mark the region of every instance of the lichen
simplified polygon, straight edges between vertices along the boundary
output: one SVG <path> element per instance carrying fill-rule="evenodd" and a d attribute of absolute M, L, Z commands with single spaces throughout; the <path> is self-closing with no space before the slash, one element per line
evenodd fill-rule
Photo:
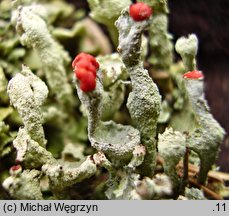
<path fill-rule="evenodd" d="M 17 174 L 18 175 L 13 175 L 9 177 L 3 182 L 3 186 L 10 194 L 14 199 L 25 200 L 42 200 L 43 198 L 42 194 L 40 189 L 39 180 L 41 176 L 41 172 L 37 170 L 31 169 L 33 170 L 24 170 L 24 171 Z"/>
<path fill-rule="evenodd" d="M 114 24 L 116 20 L 119 16 L 120 15 L 122 10 L 129 5 L 130 5 L 131 1 L 129 0 L 125 0 L 121 1 L 117 0 L 110 1 L 94 0 L 88 0 L 88 1 L 90 8 L 91 11 L 90 16 L 98 22 L 104 24 L 107 28 L 109 32 L 114 44 L 117 45 L 118 41 L 118 34 L 117 30 L 114 25 Z"/>
<path fill-rule="evenodd" d="M 207 102 L 205 99 L 203 89 L 203 81 L 199 80 L 185 80 L 185 84 L 189 97 L 189 99 L 197 117 L 200 125 L 195 131 L 188 136 L 188 141 L 190 149 L 197 153 L 199 155 L 201 163 L 200 164 L 200 170 L 198 180 L 200 183 L 204 184 L 206 180 L 208 171 L 210 170 L 212 166 L 215 162 L 219 149 L 219 147 L 223 140 L 225 134 L 224 130 L 214 118 L 210 112 Z"/>
<path fill-rule="evenodd" d="M 104 56 L 99 56 L 97 59 L 101 66 L 100 69 L 101 75 L 100 75 L 103 86 L 102 107 L 101 119 L 103 120 L 107 120 L 111 119 L 120 108 L 125 98 L 125 85 L 124 81 L 128 78 L 127 72 L 125 66 L 122 62 L 121 59 L 117 53 L 112 54 Z"/>
<path fill-rule="evenodd" d="M 184 135 L 177 131 L 173 131 L 173 129 L 171 128 L 167 128 L 163 134 L 159 134 L 158 141 L 158 150 L 160 155 L 161 155 L 164 160 L 164 168 L 165 174 L 169 176 L 171 181 L 172 182 L 174 191 L 180 190 L 179 189 L 180 184 L 181 186 L 181 180 L 177 173 L 176 166 L 178 163 L 184 156 L 186 148 L 186 139 Z"/>
<path fill-rule="evenodd" d="M 149 58 L 149 62 L 156 68 L 160 70 L 165 70 L 169 69 L 169 68 L 173 62 L 173 46 L 172 41 L 171 43 L 172 38 L 171 34 L 168 33 L 168 19 L 166 15 L 164 14 L 158 14 L 160 15 L 155 15 L 149 30 L 149 35 L 150 40 L 149 42 L 151 51 L 152 49 L 152 54 Z"/>
<path fill-rule="evenodd" d="M 61 198 L 66 197 L 64 189 L 67 187 L 82 181 L 83 180 L 90 177 L 95 174 L 96 170 L 97 170 L 96 165 L 91 157 L 89 156 L 79 167 L 75 168 L 69 168 L 59 163 L 46 164 L 42 166 L 42 170 L 49 179 L 50 183 L 50 188 L 56 197 L 56 198 Z"/>
<path fill-rule="evenodd" d="M 26 66 L 22 66 L 22 70 L 21 73 L 16 74 L 13 79 L 9 82 L 7 91 L 9 95 L 12 104 L 18 111 L 23 121 L 24 126 L 26 131 L 32 139 L 39 143 L 42 147 L 46 145 L 46 141 L 44 137 L 44 131 L 42 125 L 42 113 L 40 107 L 42 105 L 48 94 L 48 89 L 44 82 L 34 75 Z"/>
<path fill-rule="evenodd" d="M 186 188 L 185 191 L 185 198 L 186 196 L 188 200 L 204 200 L 206 199 L 202 191 L 196 188 Z"/>
<path fill-rule="evenodd" d="M 146 177 L 142 180 L 137 182 L 136 190 L 139 195 L 141 199 L 162 199 L 166 197 L 171 195 L 173 191 L 171 182 L 168 176 L 164 174 L 156 174 L 153 179 Z"/>
<path fill-rule="evenodd" d="M 72 90 L 70 85 L 67 80 L 65 66 L 70 60 L 68 55 L 63 49 L 52 37 L 49 31 L 46 23 L 42 16 L 38 13 L 36 11 L 41 8 L 45 10 L 41 5 L 34 5 L 30 6 L 19 6 L 15 15 L 17 20 L 16 25 L 17 32 L 20 36 L 20 40 L 23 46 L 32 47 L 37 53 L 40 59 L 45 74 L 49 85 L 51 94 L 54 94 L 59 103 L 65 106 L 71 105 L 74 103 L 72 94 Z"/>
<path fill-rule="evenodd" d="M 161 97 L 159 94 L 157 86 L 149 76 L 147 70 L 144 70 L 143 65 L 140 58 L 141 54 L 141 37 L 144 29 L 148 26 L 150 21 L 135 22 L 129 15 L 128 11 L 124 10 L 119 18 L 116 22 L 117 27 L 119 32 L 119 43 L 118 50 L 126 67 L 128 72 L 131 79 L 132 91 L 129 95 L 128 99 L 127 104 L 131 117 L 135 123 L 137 127 L 141 133 L 141 139 L 146 148 L 147 152 L 145 159 L 142 166 L 142 172 L 145 175 L 152 175 L 154 172 L 156 161 L 156 139 L 155 141 L 157 123 L 160 112 L 161 106 Z"/>
<path fill-rule="evenodd" d="M 187 141 L 189 144 L 190 149 L 197 153 L 200 159 L 200 170 L 198 178 L 199 183 L 204 184 L 206 180 L 208 171 L 210 170 L 212 166 L 215 162 L 219 147 L 223 140 L 225 132 L 223 128 L 219 124 L 210 113 L 210 110 L 206 100 L 205 100 L 203 79 L 184 79 L 184 91 L 186 94 L 195 116 L 196 122 L 197 120 L 197 125 L 194 131 L 188 135 Z M 197 37 L 193 34 L 186 38 L 181 38 L 177 40 L 176 46 L 176 50 L 181 56 L 185 67 L 187 71 L 191 71 L 196 70 L 196 58 L 198 43 Z"/>
<path fill-rule="evenodd" d="M 129 126 L 118 124 L 112 121 L 102 121 L 101 118 L 103 107 L 107 105 L 103 103 L 104 89 L 101 83 L 102 75 L 103 75 L 100 68 L 97 72 L 96 83 L 96 87 L 93 91 L 85 92 L 80 89 L 79 82 L 76 78 L 75 80 L 76 86 L 79 98 L 87 112 L 88 118 L 88 136 L 92 146 L 99 151 L 101 155 L 104 155 L 104 160 L 97 162 L 109 170 L 110 176 L 108 183 L 107 182 L 108 187 L 106 194 L 109 199 L 130 199 L 131 193 L 134 189 L 134 181 L 137 177 L 137 174 L 135 174 L 128 172 L 128 168 L 129 169 L 133 170 L 143 162 L 143 155 L 140 153 L 135 153 L 135 149 L 140 143 L 140 135 L 139 131 L 131 126 Z M 113 101 L 115 102 L 119 103 L 119 101 Z M 128 166 L 129 162 L 131 164 Z"/>
<path fill-rule="evenodd" d="M 195 69 L 196 69 L 196 60 L 195 58 L 197 53 L 198 45 L 198 40 L 195 34 L 192 34 L 187 37 L 182 37 L 177 40 L 175 47 L 176 51 L 181 55 L 186 71 L 191 71 Z"/>
<path fill-rule="evenodd" d="M 173 49 L 172 36 L 168 31 L 168 19 L 167 15 L 169 12 L 167 0 L 143 0 L 140 2 L 145 2 L 153 8 L 153 20 L 149 28 L 149 42 L 151 54 L 148 59 L 149 62 L 158 70 L 168 70 L 171 65 L 172 65 L 173 61 Z"/>

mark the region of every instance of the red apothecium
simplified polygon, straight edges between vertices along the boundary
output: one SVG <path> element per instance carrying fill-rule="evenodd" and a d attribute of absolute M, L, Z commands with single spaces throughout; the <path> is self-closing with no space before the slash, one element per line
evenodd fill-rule
<path fill-rule="evenodd" d="M 138 2 L 140 3 L 137 3 L 130 5 L 129 10 L 130 15 L 133 19 L 135 21 L 141 21 L 149 19 L 152 14 L 152 12 L 153 12 L 151 7 L 146 4 L 142 2 Z"/>
<path fill-rule="evenodd" d="M 204 77 L 203 73 L 202 72 L 197 70 L 192 70 L 194 71 L 190 71 L 184 74 L 183 77 L 183 78 L 188 79 L 203 79 Z"/>
<path fill-rule="evenodd" d="M 82 80 L 80 82 L 80 89 L 85 92 L 89 92 L 94 90 L 96 86 L 96 80 L 93 74 L 94 73 L 91 73 L 89 72 L 86 77 L 85 75 Z"/>
<path fill-rule="evenodd" d="M 74 68 L 76 67 L 78 62 L 82 60 L 85 60 L 89 62 L 97 69 L 99 68 L 99 65 L 94 56 L 91 55 L 87 53 L 82 52 L 78 54 L 75 58 L 72 63 L 72 67 Z"/>
<path fill-rule="evenodd" d="M 11 171 L 16 171 L 22 168 L 21 165 L 15 165 L 11 167 L 10 168 Z"/>

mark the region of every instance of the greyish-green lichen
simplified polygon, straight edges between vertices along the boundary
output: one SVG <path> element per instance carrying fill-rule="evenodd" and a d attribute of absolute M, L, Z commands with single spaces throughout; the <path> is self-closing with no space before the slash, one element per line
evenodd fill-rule
<path fill-rule="evenodd" d="M 144 157 L 146 153 L 145 148 L 143 145 L 139 145 L 134 148 L 134 149 L 132 153 L 132 158 L 128 165 L 125 166 L 124 169 L 120 170 L 114 170 L 110 173 L 111 177 L 112 175 L 114 176 L 110 178 L 108 182 L 109 187 L 107 191 L 106 192 L 107 197 L 110 199 L 123 199 L 127 200 L 134 199 L 140 199 L 140 197 L 137 193 L 136 188 L 137 182 L 139 179 L 139 175 L 135 173 L 137 167 L 141 165 L 143 163 Z M 115 171 L 115 176 L 114 174 Z"/>
<path fill-rule="evenodd" d="M 12 105 L 17 109 L 23 121 L 24 126 L 26 131 L 34 141 L 38 142 L 43 147 L 47 144 L 44 136 L 44 131 L 42 125 L 43 118 L 42 117 L 42 113 L 40 107 L 42 105 L 48 94 L 48 89 L 44 82 L 32 73 L 28 67 L 22 65 L 22 71 L 14 76 L 9 82 L 7 91 Z"/>
<path fill-rule="evenodd" d="M 182 62 L 178 62 L 177 64 L 172 64 L 174 65 L 170 67 L 170 73 L 172 78 L 176 84 L 176 86 L 173 90 L 172 93 L 173 101 L 174 101 L 172 106 L 173 108 L 173 112 L 170 119 L 169 124 L 173 129 L 182 132 L 188 131 L 189 133 L 195 130 L 198 125 L 199 127 L 199 125 L 193 110 L 191 107 L 185 87 L 184 81 L 182 76 L 185 72 L 184 66 Z"/>
<path fill-rule="evenodd" d="M 92 146 L 96 148 L 96 149 L 105 153 L 107 157 L 112 163 L 115 166 L 119 166 L 125 162 L 131 161 L 130 160 L 132 156 L 132 153 L 135 147 L 140 144 L 140 136 L 139 131 L 130 126 L 126 126 L 119 124 L 116 123 L 112 121 L 107 121 L 109 122 L 101 122 L 96 129 L 94 134 L 93 135 L 90 139 L 92 143 Z"/>
<path fill-rule="evenodd" d="M 200 183 L 204 184 L 206 180 L 208 171 L 212 168 L 212 166 L 215 162 L 219 149 L 219 147 L 223 140 L 225 132 L 224 130 L 214 118 L 211 113 L 206 100 L 205 99 L 204 93 L 203 80 L 189 80 L 185 80 L 185 84 L 189 98 L 191 104 L 197 118 L 200 126 L 192 133 L 188 136 L 187 141 L 189 144 L 190 149 L 197 153 L 200 158 L 200 169 L 198 179 Z"/>
<path fill-rule="evenodd" d="M 104 56 L 99 56 L 97 59 L 100 64 L 101 79 L 103 86 L 102 106 L 102 110 L 101 119 L 104 120 L 111 120 L 114 115 L 120 108 L 124 100 L 125 92 L 125 86 L 124 82 L 127 78 L 128 77 L 127 72 L 125 66 L 122 62 L 120 56 L 116 53 L 113 54 Z"/>
<path fill-rule="evenodd" d="M 96 58 L 100 65 L 100 69 L 103 86 L 105 89 L 109 89 L 109 87 L 113 85 L 119 80 L 126 80 L 128 77 L 127 71 L 118 53 L 114 53 L 112 54 L 103 56 L 99 56 Z"/>
<path fill-rule="evenodd" d="M 151 64 L 152 63 L 155 68 L 159 70 L 167 70 L 172 65 L 173 61 L 173 49 L 172 36 L 168 31 L 168 19 L 167 15 L 169 12 L 167 2 L 167 0 L 142 0 L 139 2 L 143 2 L 147 4 L 153 8 L 153 19 L 151 25 L 150 23 L 149 32 L 149 42 L 151 54 L 148 60 Z"/>
<path fill-rule="evenodd" d="M 126 67 L 130 77 L 132 86 L 132 91 L 129 95 L 127 104 L 131 117 L 135 123 L 137 127 L 141 133 L 141 139 L 146 148 L 147 152 L 145 159 L 142 166 L 142 174 L 151 176 L 154 172 L 156 161 L 156 139 L 155 141 L 157 123 L 160 112 L 161 102 L 161 97 L 159 93 L 156 85 L 150 77 L 147 70 L 144 70 L 143 65 L 141 61 L 141 43 L 142 33 L 150 23 L 150 21 L 135 22 L 129 15 L 128 11 L 124 10 L 119 18 L 116 22 L 117 27 L 119 32 L 119 43 L 118 50 Z"/>
<path fill-rule="evenodd" d="M 14 28 L 9 21 L 11 17 L 12 5 L 11 6 L 12 1 L 10 0 L 4 0 L 0 1 L 0 68 L 2 68 L 5 75 L 10 76 L 14 75 L 14 74 L 20 70 L 21 64 L 21 59 L 25 57 L 26 53 L 26 49 L 22 47 L 18 44 L 20 44 L 19 37 L 15 34 L 15 30 Z M 1 100 L 5 98 L 1 98 L 0 101 L 1 103 Z M 0 88 L 2 87 L 0 83 Z"/>
<path fill-rule="evenodd" d="M 42 8 L 45 10 L 41 5 L 32 5 L 30 6 L 20 6 L 14 16 L 16 17 L 16 29 L 20 37 L 21 44 L 25 46 L 34 48 L 38 55 L 42 64 L 43 69 L 47 79 L 51 94 L 54 94 L 60 104 L 67 106 L 67 105 L 71 105 L 74 103 L 73 99 L 72 90 L 70 84 L 68 83 L 65 68 L 66 64 L 70 60 L 68 55 L 63 49 L 52 37 L 49 31 L 46 23 L 41 15 L 36 10 Z"/>
<path fill-rule="evenodd" d="M 98 160 L 96 157 L 94 160 L 109 171 L 110 177 L 107 183 L 108 188 L 105 195 L 110 199 L 131 199 L 135 186 L 134 182 L 139 176 L 134 172 L 137 166 L 141 165 L 143 161 L 145 153 L 145 148 L 140 145 L 140 134 L 138 130 L 130 126 L 121 125 L 111 121 L 101 121 L 101 114 L 104 106 L 107 106 L 103 102 L 104 92 L 107 86 L 103 87 L 100 81 L 102 79 L 103 73 L 100 68 L 97 72 L 96 85 L 95 91 L 87 92 L 83 92 L 79 87 L 79 81 L 75 80 L 79 98 L 86 109 L 88 117 L 88 136 L 92 146 L 99 151 L 99 155 L 103 156 L 103 159 Z M 108 80 L 112 86 L 112 79 L 117 79 L 118 77 Z M 105 66 L 101 66 L 102 69 Z"/>
<path fill-rule="evenodd" d="M 198 154 L 200 159 L 200 170 L 198 178 L 199 183 L 204 184 L 206 180 L 208 171 L 210 170 L 216 159 L 219 147 L 223 140 L 225 132 L 224 130 L 214 118 L 211 114 L 206 100 L 205 100 L 203 79 L 184 79 L 184 91 L 185 91 L 192 109 L 194 112 L 195 118 L 198 123 L 194 132 L 190 133 L 187 138 L 187 141 L 191 150 L 192 150 Z M 195 58 L 197 53 L 198 41 L 197 37 L 193 34 L 186 38 L 181 38 L 177 41 L 176 46 L 176 50 L 181 56 L 185 67 L 187 71 L 196 70 L 196 60 Z"/>
<path fill-rule="evenodd" d="M 65 192 L 65 188 L 74 184 L 80 182 L 86 178 L 90 177 L 91 175 L 95 174 L 96 170 L 96 165 L 93 160 L 91 156 L 90 156 L 84 161 L 80 164 L 74 164 L 78 166 L 69 167 L 69 163 L 65 163 L 64 161 L 57 161 L 52 155 L 52 154 L 29 137 L 24 129 L 19 129 L 18 135 L 16 139 L 14 140 L 13 144 L 17 151 L 17 156 L 16 160 L 22 162 L 28 168 L 41 168 L 43 174 L 48 177 L 50 182 L 49 186 L 55 198 L 63 198 L 67 196 Z"/>
<path fill-rule="evenodd" d="M 16 174 L 17 175 L 13 174 L 9 177 L 3 182 L 3 186 L 9 193 L 12 197 L 12 198 L 22 200 L 42 200 L 43 198 L 40 187 L 39 182 L 39 180 L 41 176 L 41 172 L 37 170 L 33 169 L 31 170 L 27 170 L 21 171 Z"/>
<path fill-rule="evenodd" d="M 178 163 L 184 156 L 186 148 L 186 140 L 184 135 L 177 131 L 173 131 L 173 129 L 171 128 L 167 128 L 163 134 L 159 134 L 158 141 L 158 150 L 160 155 L 161 155 L 164 160 L 164 168 L 165 174 L 169 176 L 171 181 L 172 182 L 174 191 L 178 191 L 180 184 L 181 186 L 181 181 L 177 173 L 176 166 Z"/>
<path fill-rule="evenodd" d="M 128 165 L 124 166 L 125 167 L 121 169 L 119 168 L 115 168 L 105 156 L 104 154 L 100 152 L 94 156 L 94 161 L 99 165 L 105 168 L 109 171 L 110 177 L 107 183 L 108 188 L 105 193 L 108 199 L 119 199 L 123 200 L 123 199 L 127 200 L 132 199 L 140 199 L 139 195 L 137 193 L 136 188 L 136 184 L 139 178 L 139 175 L 135 173 L 136 168 L 140 165 L 141 165 L 144 159 L 145 153 L 145 147 L 141 145 L 135 147 L 132 154 L 133 154 L 132 158 Z"/>
<path fill-rule="evenodd" d="M 50 152 L 49 152 L 43 147 L 39 145 L 36 141 L 32 140 L 25 129 L 26 128 L 20 128 L 16 138 L 13 142 L 13 144 L 17 152 L 16 159 L 17 161 L 22 162 L 23 162 L 26 167 L 31 168 L 35 168 L 40 167 L 45 164 L 51 164 L 55 162 L 55 160 Z"/>
<path fill-rule="evenodd" d="M 96 79 L 96 89 L 93 91 L 88 93 L 84 93 L 79 87 L 79 83 L 76 79 L 75 81 L 76 83 L 76 87 L 78 95 L 78 96 L 82 104 L 86 110 L 86 111 L 88 118 L 88 134 L 89 140 L 93 135 L 100 122 L 101 115 L 102 97 L 103 88 L 101 83 L 100 79 Z"/>
<path fill-rule="evenodd" d="M 126 126 L 110 121 L 105 122 L 101 120 L 101 116 L 103 108 L 103 103 L 104 90 L 102 85 L 100 81 L 101 79 L 102 73 L 99 69 L 97 72 L 96 87 L 94 91 L 86 93 L 79 88 L 78 82 L 76 79 L 76 86 L 79 98 L 86 110 L 88 117 L 88 136 L 92 146 L 98 150 L 104 152 L 108 158 L 112 160 L 114 165 L 118 165 L 123 164 L 122 160 L 127 161 L 131 159 L 131 155 L 134 147 L 140 144 L 140 135 L 138 131 L 134 128 L 130 126 Z"/>
<path fill-rule="evenodd" d="M 204 197 L 203 191 L 200 190 L 196 188 L 191 187 L 193 188 L 185 188 L 185 198 L 188 200 L 206 200 L 205 195 Z"/>
<path fill-rule="evenodd" d="M 30 71 L 28 67 L 24 66 L 23 65 L 21 73 L 16 74 L 9 82 L 7 91 L 11 102 L 18 111 L 22 119 L 25 126 L 24 128 L 20 128 L 16 138 L 13 142 L 13 144 L 17 152 L 16 160 L 23 163 L 26 168 L 41 168 L 43 173 L 49 177 L 50 185 L 51 190 L 56 198 L 63 198 L 64 190 L 66 187 L 78 182 L 93 175 L 96 171 L 96 166 L 93 160 L 89 158 L 78 167 L 76 168 L 68 168 L 63 162 L 61 163 L 56 160 L 49 151 L 45 149 L 46 142 L 42 125 L 43 120 L 40 106 L 42 105 L 46 98 L 48 93 L 47 85 Z M 12 193 L 12 197 L 24 198 L 23 193 L 17 194 L 18 192 L 9 187 L 8 190 Z M 9 177 L 8 181 L 12 181 L 12 184 L 20 184 L 21 178 L 17 179 Z M 34 199 L 42 199 L 39 197 L 34 197 Z M 35 187 L 33 184 L 31 187 Z"/>
<path fill-rule="evenodd" d="M 163 14 L 159 14 L 154 16 L 152 23 L 149 29 L 149 40 L 150 48 L 152 52 L 152 54 L 149 58 L 149 62 L 153 64 L 154 67 L 160 70 L 164 70 L 169 69 L 169 68 L 173 62 L 173 46 L 172 41 L 171 43 L 172 38 L 171 34 L 168 33 L 168 20 L 167 15 Z"/>
<path fill-rule="evenodd" d="M 187 37 L 182 37 L 177 40 L 175 47 L 176 51 L 181 55 L 186 71 L 192 71 L 196 69 L 196 60 L 195 58 L 197 53 L 198 45 L 198 40 L 195 34 L 192 34 Z"/>
<path fill-rule="evenodd" d="M 129 174 L 124 171 L 123 172 L 119 172 L 116 177 L 117 178 L 110 179 L 107 184 L 109 185 L 109 187 L 107 191 L 105 193 L 108 198 L 108 199 L 115 200 L 113 199 L 120 200 L 127 200 L 134 199 L 133 195 L 135 191 L 135 183 L 139 178 L 139 176 L 137 174 L 133 173 L 129 173 Z"/>
<path fill-rule="evenodd" d="M 142 180 L 137 182 L 136 190 L 138 194 L 139 194 L 141 199 L 162 199 L 167 196 L 170 196 L 173 192 L 173 190 L 171 182 L 168 176 L 164 174 L 156 174 L 152 179 L 148 177 L 146 177 Z"/>
<path fill-rule="evenodd" d="M 100 23 L 104 24 L 107 28 L 109 32 L 114 44 L 117 45 L 118 41 L 118 34 L 117 30 L 114 25 L 114 24 L 116 20 L 119 16 L 124 8 L 131 4 L 131 1 L 129 0 L 121 0 L 123 1 L 115 0 L 111 1 L 97 0 L 87 0 L 89 4 L 90 10 L 91 8 L 90 16 L 95 20 Z"/>
<path fill-rule="evenodd" d="M 86 160 L 78 167 L 74 168 L 69 168 L 68 166 L 64 166 L 64 164 L 58 163 L 46 164 L 42 166 L 42 172 L 44 172 L 46 176 L 48 176 L 50 183 L 50 188 L 56 198 L 63 198 L 63 196 L 67 197 L 66 196 L 64 189 L 67 187 L 82 181 L 83 180 L 90 177 L 96 173 L 97 169 L 96 165 L 94 162 L 93 157 L 89 156 L 88 156 Z"/>

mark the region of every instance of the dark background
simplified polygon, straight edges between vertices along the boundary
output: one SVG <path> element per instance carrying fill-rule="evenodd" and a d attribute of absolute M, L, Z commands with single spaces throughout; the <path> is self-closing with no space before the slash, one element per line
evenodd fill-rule
<path fill-rule="evenodd" d="M 229 131 L 229 103 L 228 99 L 229 87 L 229 0 L 168 0 L 169 2 L 170 13 L 169 18 L 170 25 L 169 26 L 169 31 L 174 35 L 174 42 L 181 36 L 187 35 L 191 33 L 195 33 L 199 39 L 198 64 L 198 68 L 204 72 L 205 78 L 205 90 L 207 99 L 211 108 L 211 112 L 224 128 L 228 135 Z M 229 172 L 229 136 L 227 135 L 222 146 L 218 162 L 222 171 Z M 67 0 L 76 5 L 77 8 L 88 8 L 87 1 L 85 0 Z"/>

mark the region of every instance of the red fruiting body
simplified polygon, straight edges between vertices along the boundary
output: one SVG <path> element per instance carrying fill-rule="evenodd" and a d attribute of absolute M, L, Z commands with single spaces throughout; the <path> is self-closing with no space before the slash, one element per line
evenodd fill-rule
<path fill-rule="evenodd" d="M 86 59 L 87 58 L 87 54 L 82 52 L 76 56 L 72 63 L 72 67 L 75 68 L 77 62 L 81 59 Z"/>
<path fill-rule="evenodd" d="M 90 56 L 93 58 L 91 59 L 90 60 L 93 66 L 97 69 L 99 68 L 99 64 L 93 56 Z"/>
<path fill-rule="evenodd" d="M 15 171 L 19 170 L 20 168 L 21 170 L 21 166 L 19 165 L 15 165 L 11 167 L 10 170 Z"/>
<path fill-rule="evenodd" d="M 201 71 L 195 70 L 191 71 L 190 71 L 184 74 L 183 77 L 183 78 L 190 79 L 203 79 L 204 77 L 204 76 Z"/>
<path fill-rule="evenodd" d="M 78 80 L 80 80 L 85 76 L 86 76 L 88 71 L 84 68 L 79 68 L 74 71 L 76 76 Z"/>
<path fill-rule="evenodd" d="M 95 58 L 91 55 L 83 52 L 82 52 L 76 56 L 72 63 L 72 67 L 75 68 L 77 63 L 78 62 L 82 60 L 87 60 L 85 61 L 90 62 L 97 70 L 99 67 L 99 65 Z"/>
<path fill-rule="evenodd" d="M 96 74 L 92 71 L 87 70 L 83 68 L 80 68 L 75 71 L 75 76 L 76 74 L 77 79 L 84 82 L 85 79 L 86 81 L 88 76 L 89 76 L 91 77 L 92 75 L 95 80 L 96 78 Z"/>
<path fill-rule="evenodd" d="M 93 91 L 95 89 L 96 85 L 96 80 L 93 73 L 91 72 L 87 73 L 87 76 L 83 77 L 83 78 L 80 82 L 80 89 L 85 92 Z"/>
<path fill-rule="evenodd" d="M 96 80 L 96 77 L 93 72 L 89 71 L 87 71 L 87 74 L 81 77 L 80 81 L 84 82 L 88 83 L 86 82 L 91 82 L 92 79 Z"/>
<path fill-rule="evenodd" d="M 96 72 L 99 67 L 99 65 L 95 58 L 91 55 L 83 52 L 77 55 L 72 63 L 72 66 L 74 69 L 75 74 L 77 78 L 80 82 L 80 89 L 85 92 L 93 91 L 95 89 L 96 85 Z"/>
<path fill-rule="evenodd" d="M 74 70 L 77 71 L 79 69 L 85 69 L 86 71 L 90 71 L 94 73 L 95 77 L 96 76 L 96 72 L 97 68 L 90 62 L 89 62 L 86 60 L 81 60 L 75 64 L 75 66 Z"/>
<path fill-rule="evenodd" d="M 130 5 L 129 10 L 130 15 L 133 19 L 135 21 L 141 21 L 149 19 L 152 14 L 152 12 L 153 12 L 151 7 L 146 4 L 142 2 L 138 2 L 140 3 L 137 3 Z"/>

